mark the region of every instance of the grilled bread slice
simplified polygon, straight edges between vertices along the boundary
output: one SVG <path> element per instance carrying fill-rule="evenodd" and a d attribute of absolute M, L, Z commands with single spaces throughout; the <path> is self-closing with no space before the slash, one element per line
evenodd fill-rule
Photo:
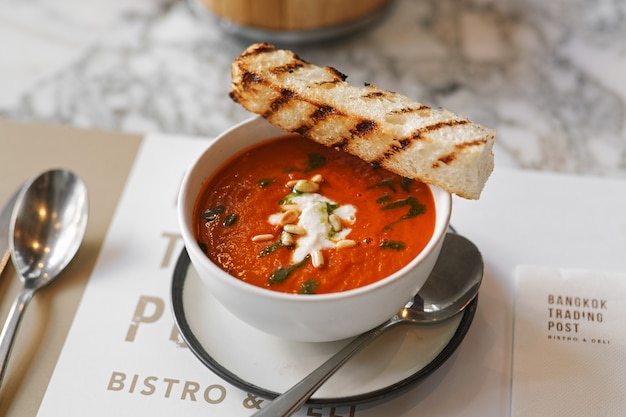
<path fill-rule="evenodd" d="M 249 111 L 262 115 L 271 123 L 288 132 L 295 132 L 317 142 L 343 150 L 400 175 L 435 185 L 467 199 L 478 199 L 494 165 L 492 149 L 496 133 L 491 129 L 472 123 L 466 118 L 443 109 L 434 109 L 396 93 L 379 89 L 371 85 L 356 87 L 348 84 L 344 75 L 330 67 L 321 68 L 306 62 L 289 50 L 280 50 L 269 44 L 252 44 L 233 62 L 231 98 Z"/>

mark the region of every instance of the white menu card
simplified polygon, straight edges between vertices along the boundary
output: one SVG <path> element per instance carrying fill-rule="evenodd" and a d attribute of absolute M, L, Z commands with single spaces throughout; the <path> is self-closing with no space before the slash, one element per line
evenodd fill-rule
<path fill-rule="evenodd" d="M 549 416 L 623 416 L 626 408 L 626 274 L 560 269 L 552 267 L 520 266 L 516 272 L 517 287 L 514 326 L 512 401 L 512 417 Z"/>

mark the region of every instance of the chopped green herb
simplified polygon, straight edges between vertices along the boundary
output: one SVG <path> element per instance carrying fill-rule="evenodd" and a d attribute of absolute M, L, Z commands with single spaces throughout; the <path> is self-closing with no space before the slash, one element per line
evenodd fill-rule
<path fill-rule="evenodd" d="M 406 215 L 402 216 L 402 219 L 406 219 L 415 217 L 424 213 L 426 209 L 426 208 L 423 204 L 419 203 L 417 199 L 414 197 L 410 197 L 408 198 L 410 206 L 411 207 L 409 211 Z"/>
<path fill-rule="evenodd" d="M 314 153 L 309 153 L 306 160 L 305 167 L 303 172 L 307 173 L 319 168 L 326 164 L 326 160 L 325 156 L 320 154 Z"/>
<path fill-rule="evenodd" d="M 304 282 L 301 287 L 299 291 L 300 294 L 313 294 L 320 283 L 318 280 L 314 279 L 309 279 Z"/>
<path fill-rule="evenodd" d="M 304 266 L 309 262 L 310 257 L 308 254 L 303 260 L 297 263 L 286 266 L 280 266 L 272 273 L 268 279 L 269 284 L 281 283 L 287 280 L 289 277 L 295 270 Z"/>
<path fill-rule="evenodd" d="M 238 214 L 234 213 L 227 216 L 223 223 L 224 226 L 229 227 L 233 225 L 238 219 Z"/>
<path fill-rule="evenodd" d="M 371 189 L 383 187 L 390 189 L 393 193 L 396 193 L 396 189 L 395 187 L 394 180 L 392 179 L 387 179 L 375 184 L 368 187 L 368 189 Z"/>
<path fill-rule="evenodd" d="M 390 210 L 402 207 L 409 206 L 410 204 L 408 200 L 414 197 L 409 197 L 409 198 L 402 200 L 397 200 L 393 202 L 391 202 L 385 205 L 380 209 L 384 210 Z"/>
<path fill-rule="evenodd" d="M 403 242 L 397 241 L 383 241 L 379 246 L 383 249 L 402 250 L 405 248 L 405 244 Z"/>
<path fill-rule="evenodd" d="M 201 216 L 201 218 L 205 221 L 211 221 L 215 220 L 218 216 L 220 214 L 224 213 L 225 209 L 225 207 L 221 205 L 219 205 L 215 207 L 214 208 L 205 210 Z"/>
<path fill-rule="evenodd" d="M 384 227 L 384 229 L 387 230 L 391 228 L 399 222 L 413 218 L 424 213 L 425 211 L 425 206 L 418 201 L 415 197 L 409 196 L 407 199 L 394 201 L 385 205 L 380 209 L 385 210 L 389 210 L 408 206 L 409 208 L 408 212 L 402 216 L 396 221 Z"/>
<path fill-rule="evenodd" d="M 333 213 L 334 211 L 340 207 L 338 204 L 330 203 L 327 202 L 326 205 L 326 211 L 328 214 L 329 215 Z"/>
<path fill-rule="evenodd" d="M 259 185 L 258 186 L 262 188 L 266 188 L 267 187 L 273 183 L 275 179 L 273 178 L 266 178 L 259 180 L 257 184 Z"/>
<path fill-rule="evenodd" d="M 261 251 L 258 255 L 258 257 L 263 257 L 268 255 L 276 251 L 276 250 L 282 246 L 281 240 L 279 239 L 271 245 Z"/>
<path fill-rule="evenodd" d="M 383 204 L 389 202 L 392 198 L 390 195 L 386 194 L 377 199 L 376 202 L 378 204 Z"/>

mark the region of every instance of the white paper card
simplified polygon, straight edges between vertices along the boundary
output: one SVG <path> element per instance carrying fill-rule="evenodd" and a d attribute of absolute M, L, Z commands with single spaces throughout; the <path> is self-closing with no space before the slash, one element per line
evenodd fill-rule
<path fill-rule="evenodd" d="M 539 416 L 622 416 L 626 407 L 626 274 L 571 270 L 532 266 L 519 266 L 516 271 L 516 282 L 517 286 L 514 325 L 512 397 L 512 417 Z"/>

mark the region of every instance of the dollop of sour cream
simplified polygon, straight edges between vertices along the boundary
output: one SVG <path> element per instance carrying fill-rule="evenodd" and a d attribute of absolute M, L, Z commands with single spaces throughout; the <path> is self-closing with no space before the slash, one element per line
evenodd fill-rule
<path fill-rule="evenodd" d="M 305 193 L 289 196 L 289 206 L 295 205 L 300 213 L 297 225 L 305 229 L 306 233 L 297 237 L 295 249 L 292 256 L 292 262 L 301 262 L 306 256 L 323 249 L 334 248 L 337 242 L 346 238 L 351 231 L 349 227 L 344 227 L 339 231 L 334 231 L 329 216 L 333 214 L 339 217 L 343 223 L 350 225 L 356 221 L 356 208 L 349 204 L 338 206 L 337 203 L 318 193 Z M 269 224 L 278 225 L 283 213 L 276 213 L 269 216 Z M 335 207 L 331 214 L 329 207 Z"/>

